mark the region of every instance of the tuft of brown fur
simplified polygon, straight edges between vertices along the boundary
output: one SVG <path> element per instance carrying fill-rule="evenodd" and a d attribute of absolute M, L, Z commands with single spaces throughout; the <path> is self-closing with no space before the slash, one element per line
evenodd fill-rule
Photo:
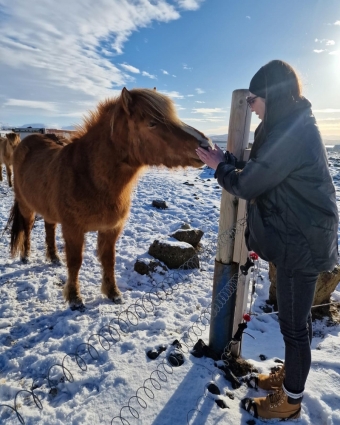
<path fill-rule="evenodd" d="M 14 183 L 15 199 L 13 210 L 13 230 L 15 237 L 13 241 L 13 253 L 20 250 L 22 258 L 27 258 L 30 250 L 30 231 L 33 225 L 35 211 L 44 217 L 48 258 L 58 259 L 55 243 L 55 231 L 56 223 L 61 223 L 65 246 L 68 274 L 68 280 L 63 292 L 67 301 L 76 306 L 81 304 L 81 298 L 78 277 L 81 264 L 85 232 L 98 231 L 98 256 L 102 266 L 102 293 L 116 302 L 121 296 L 114 277 L 115 254 L 115 245 L 128 216 L 132 191 L 137 178 L 146 166 L 165 166 L 169 168 L 190 166 L 199 167 L 203 165 L 194 151 L 199 145 L 208 146 L 210 142 L 203 134 L 181 122 L 177 116 L 173 103 L 168 97 L 153 90 L 145 89 L 134 89 L 129 91 L 124 88 L 120 96 L 100 103 L 95 111 L 90 114 L 69 144 L 63 145 L 49 135 L 34 134 L 25 138 L 15 150 L 13 161 L 15 177 Z M 23 222 L 17 212 L 23 216 Z"/>

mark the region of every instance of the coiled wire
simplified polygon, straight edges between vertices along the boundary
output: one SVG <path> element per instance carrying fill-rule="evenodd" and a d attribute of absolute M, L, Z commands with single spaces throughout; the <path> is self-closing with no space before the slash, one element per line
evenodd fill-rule
<path fill-rule="evenodd" d="M 239 274 L 235 273 L 220 292 L 214 301 L 214 307 L 211 302 L 202 312 L 196 320 L 184 333 L 175 349 L 183 353 L 188 353 L 193 347 L 200 337 L 210 324 L 211 315 L 216 316 L 237 289 Z M 168 360 L 164 358 L 158 365 L 156 369 L 151 372 L 149 378 L 146 379 L 143 384 L 121 409 L 118 415 L 112 418 L 111 425 L 119 422 L 123 425 L 131 425 L 129 420 L 127 419 L 126 414 L 130 414 L 134 419 L 139 419 L 138 406 L 131 405 L 137 401 L 139 406 L 145 410 L 147 407 L 147 401 L 138 394 L 143 391 L 149 399 L 153 399 L 155 395 L 153 391 L 146 383 L 150 383 L 153 389 L 158 390 L 162 388 L 160 382 L 156 380 L 153 375 L 158 371 L 160 366 L 167 365 L 168 369 L 163 370 L 169 374 L 173 374 L 173 369 Z M 237 232 L 242 231 L 246 221 L 243 219 L 237 222 L 235 227 L 228 231 L 222 233 L 218 238 L 217 249 L 222 245 L 230 242 L 230 239 L 234 239 Z M 230 356 L 230 346 L 224 350 L 222 355 L 225 359 Z M 166 383 L 167 377 L 163 372 L 161 381 Z M 221 375 L 220 371 L 211 372 L 213 381 L 214 374 Z M 206 388 L 206 393 L 210 394 Z M 200 399 L 206 395 L 204 395 L 199 398 Z"/>
<path fill-rule="evenodd" d="M 97 332 L 90 335 L 87 342 L 83 342 L 78 345 L 73 353 L 67 353 L 61 362 L 51 365 L 47 371 L 46 378 L 50 393 L 53 397 L 58 394 L 58 384 L 66 382 L 75 382 L 71 370 L 71 364 L 74 363 L 84 373 L 87 369 L 86 356 L 95 361 L 99 358 L 99 353 L 93 344 L 98 343 L 104 351 L 109 351 L 115 344 L 121 340 L 121 334 L 127 334 L 131 332 L 133 327 L 138 326 L 139 320 L 144 319 L 158 307 L 162 302 L 167 300 L 179 287 L 178 282 L 187 278 L 188 274 L 183 272 L 189 270 L 195 270 L 198 266 L 198 255 L 201 262 L 208 261 L 215 251 L 216 243 L 213 239 L 208 244 L 206 248 L 201 248 L 196 255 L 187 260 L 180 268 L 169 273 L 148 292 L 131 304 Z M 167 360 L 163 360 L 144 382 L 143 386 L 138 389 L 135 395 L 131 397 L 126 405 L 121 408 L 120 414 L 112 419 L 111 424 L 118 417 L 123 425 L 128 425 L 129 421 L 121 414 L 126 410 L 135 418 L 139 417 L 137 409 L 129 404 L 136 401 L 138 406 L 145 409 L 147 405 L 146 401 L 138 394 L 142 391 L 151 400 L 154 396 L 153 391 L 145 385 L 149 384 L 156 390 L 161 389 L 161 382 L 167 382 L 167 374 L 173 374 L 173 368 Z M 181 339 L 181 348 L 174 349 L 189 353 L 190 346 L 195 343 L 209 325 L 211 304 L 203 311 L 197 320 L 190 326 Z M 217 252 L 220 246 L 230 242 L 238 231 L 242 231 L 246 221 L 243 219 L 238 221 L 234 227 L 220 234 L 217 243 Z M 31 394 L 36 405 L 41 411 L 43 407 L 39 398 L 32 390 L 18 390 L 14 400 L 14 406 L 0 403 L 0 407 L 5 407 L 13 410 L 16 414 L 20 423 L 26 424 L 18 410 L 17 397 L 23 391 Z M 219 310 L 225 304 L 237 287 L 237 280 L 234 275 L 224 290 L 222 290 L 216 299 Z"/>

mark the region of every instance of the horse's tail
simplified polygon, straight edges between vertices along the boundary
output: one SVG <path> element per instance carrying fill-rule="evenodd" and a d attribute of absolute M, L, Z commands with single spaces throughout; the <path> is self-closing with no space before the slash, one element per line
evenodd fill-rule
<path fill-rule="evenodd" d="M 12 207 L 8 221 L 6 225 L 5 231 L 11 227 L 11 236 L 10 251 L 13 258 L 18 252 L 22 251 L 24 245 L 25 239 L 25 221 L 23 216 L 20 211 L 18 202 L 19 201 L 15 200 L 13 207 Z"/>

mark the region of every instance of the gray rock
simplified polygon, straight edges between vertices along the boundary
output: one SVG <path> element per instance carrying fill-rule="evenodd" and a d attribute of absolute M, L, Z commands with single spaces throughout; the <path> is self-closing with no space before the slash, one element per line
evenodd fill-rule
<path fill-rule="evenodd" d="M 154 257 L 165 263 L 168 268 L 173 269 L 177 269 L 185 264 L 185 269 L 199 268 L 199 260 L 195 250 L 190 244 L 184 242 L 180 242 L 175 240 L 169 240 L 163 241 L 155 240 L 150 247 L 148 253 Z M 189 262 L 186 264 L 184 263 Z"/>
<path fill-rule="evenodd" d="M 177 231 L 173 234 L 171 236 L 176 239 L 180 241 L 185 242 L 193 246 L 193 247 L 197 247 L 197 246 L 201 239 L 204 233 L 202 230 L 198 229 L 182 229 Z"/>
<path fill-rule="evenodd" d="M 153 200 L 152 202 L 152 206 L 157 208 L 160 209 L 164 209 L 168 208 L 168 206 L 165 201 L 161 200 Z"/>

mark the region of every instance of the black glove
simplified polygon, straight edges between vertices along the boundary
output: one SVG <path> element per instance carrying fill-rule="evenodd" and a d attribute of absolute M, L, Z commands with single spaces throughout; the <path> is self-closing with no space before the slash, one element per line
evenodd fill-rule
<path fill-rule="evenodd" d="M 228 151 L 227 150 L 224 154 L 225 160 L 226 163 L 232 165 L 236 167 L 236 163 L 238 162 L 237 158 L 231 153 Z"/>

